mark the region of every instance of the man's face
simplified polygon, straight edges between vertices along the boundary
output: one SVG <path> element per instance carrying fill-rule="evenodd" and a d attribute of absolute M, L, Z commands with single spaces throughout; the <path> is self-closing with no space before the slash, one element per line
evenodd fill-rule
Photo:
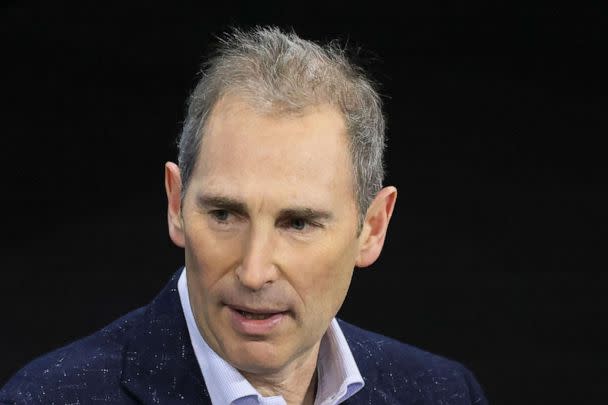
<path fill-rule="evenodd" d="M 183 230 L 190 299 L 199 329 L 212 349 L 238 369 L 251 373 L 271 373 L 285 370 L 314 356 L 320 340 L 345 298 L 360 248 L 357 232 L 357 209 L 353 189 L 353 180 L 344 119 L 338 111 L 328 106 L 314 107 L 299 115 L 278 116 L 260 114 L 237 97 L 226 97 L 216 105 L 206 128 L 198 160 L 182 205 Z"/>

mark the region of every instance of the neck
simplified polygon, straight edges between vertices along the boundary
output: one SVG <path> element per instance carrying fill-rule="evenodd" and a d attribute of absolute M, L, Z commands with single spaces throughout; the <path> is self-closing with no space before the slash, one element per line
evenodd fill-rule
<path fill-rule="evenodd" d="M 313 405 L 315 400 L 317 383 L 317 376 L 316 367 L 319 348 L 318 343 L 309 354 L 303 359 L 295 360 L 283 370 L 280 372 L 267 375 L 248 373 L 241 371 L 243 375 L 261 395 L 266 397 L 273 396 L 282 396 L 288 405 Z"/>

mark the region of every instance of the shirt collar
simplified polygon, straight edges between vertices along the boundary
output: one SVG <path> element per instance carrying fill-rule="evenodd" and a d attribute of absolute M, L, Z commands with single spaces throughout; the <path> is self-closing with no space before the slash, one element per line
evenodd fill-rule
<path fill-rule="evenodd" d="M 196 324 L 190 304 L 185 267 L 178 281 L 178 291 L 188 330 L 196 358 L 199 365 L 213 404 L 230 404 L 245 403 L 271 405 L 285 404 L 283 397 L 262 397 L 248 381 L 232 366 L 211 349 L 205 341 Z M 315 405 L 324 405 L 337 404 L 347 399 L 363 388 L 364 382 L 349 347 L 335 317 L 321 341 L 317 367 L 318 377 L 318 384 Z"/>

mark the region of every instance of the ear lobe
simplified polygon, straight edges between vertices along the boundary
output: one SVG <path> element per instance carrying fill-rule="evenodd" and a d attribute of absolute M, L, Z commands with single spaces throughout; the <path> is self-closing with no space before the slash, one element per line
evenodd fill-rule
<path fill-rule="evenodd" d="M 181 210 L 181 177 L 179 167 L 174 163 L 168 161 L 165 165 L 165 186 L 168 202 L 168 208 L 167 213 L 169 234 L 171 239 L 178 247 L 185 247 L 185 240 Z"/>
<path fill-rule="evenodd" d="M 361 233 L 359 237 L 360 243 L 358 256 L 355 263 L 357 267 L 365 267 L 369 266 L 375 262 L 381 253 L 384 243 L 389 223 L 394 209 L 397 196 L 397 188 L 390 186 L 380 190 L 368 208 Z"/>

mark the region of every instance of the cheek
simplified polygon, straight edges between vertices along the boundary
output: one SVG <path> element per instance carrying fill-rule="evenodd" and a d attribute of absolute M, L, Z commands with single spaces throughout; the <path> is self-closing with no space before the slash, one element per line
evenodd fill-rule
<path fill-rule="evenodd" d="M 336 314 L 343 302 L 350 284 L 355 262 L 355 256 L 353 247 L 345 244 L 338 245 L 331 243 L 318 249 L 307 251 L 304 255 L 300 255 L 300 266 L 294 266 L 303 270 L 298 273 L 294 280 L 294 286 L 305 302 L 308 313 L 312 308 L 325 318 L 331 318 Z"/>
<path fill-rule="evenodd" d="M 185 234 L 186 245 L 185 250 L 186 266 L 195 276 L 198 281 L 197 283 L 205 290 L 211 289 L 222 277 L 234 267 L 235 263 L 235 257 L 238 257 L 239 243 L 233 240 L 219 240 L 213 237 L 211 232 L 202 226 L 189 229 Z"/>

